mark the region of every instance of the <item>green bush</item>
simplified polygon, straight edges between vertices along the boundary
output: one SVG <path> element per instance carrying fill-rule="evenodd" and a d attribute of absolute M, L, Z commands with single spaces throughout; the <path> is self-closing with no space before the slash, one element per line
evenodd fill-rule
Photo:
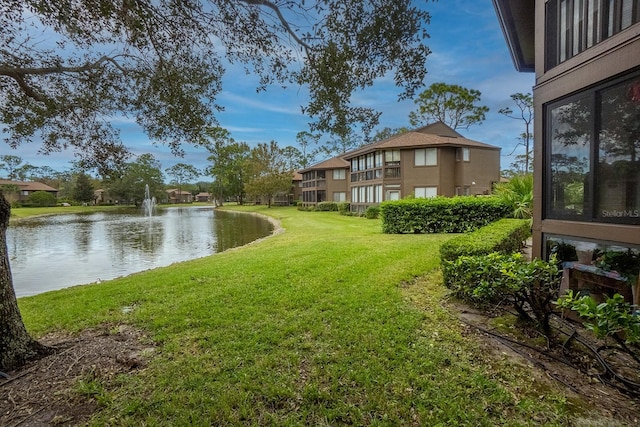
<path fill-rule="evenodd" d="M 56 198 L 53 194 L 43 191 L 36 191 L 31 193 L 28 199 L 29 206 L 37 207 L 45 207 L 56 206 Z"/>
<path fill-rule="evenodd" d="M 350 208 L 350 203 L 348 202 L 338 202 L 337 204 L 338 212 L 342 215 L 351 215 Z"/>
<path fill-rule="evenodd" d="M 496 197 L 468 197 L 436 197 L 427 199 L 417 198 L 410 198 L 397 201 L 386 201 L 381 204 L 381 212 L 383 232 L 390 234 L 419 233 L 459 233 L 472 231 L 506 216 L 510 213 L 509 207 Z"/>
<path fill-rule="evenodd" d="M 513 176 L 508 182 L 498 184 L 495 189 L 495 193 L 506 205 L 510 206 L 511 216 L 515 218 L 519 218 L 523 219 L 532 217 L 533 201 L 533 175 L 531 174 Z"/>
<path fill-rule="evenodd" d="M 604 338 L 622 333 L 627 343 L 640 343 L 640 315 L 633 313 L 633 306 L 624 300 L 624 297 L 616 293 L 611 298 L 607 297 L 603 303 L 599 303 L 589 295 L 582 296 L 570 290 L 567 294 L 560 298 L 556 303 L 560 309 L 569 309 L 578 313 L 581 317 L 585 319 L 584 326 L 600 338 Z"/>
<path fill-rule="evenodd" d="M 557 298 L 560 281 L 559 271 L 554 260 L 549 262 L 537 259 L 529 262 L 519 253 L 505 254 L 494 252 L 486 255 L 476 256 L 462 256 L 452 261 L 444 261 L 449 273 L 445 285 L 452 291 L 455 296 L 479 305 L 498 304 L 507 304 L 513 306 L 522 320 L 536 323 L 545 332 L 549 331 L 549 318 L 553 310 L 552 301 Z"/>
<path fill-rule="evenodd" d="M 446 260 L 451 261 L 463 255 L 486 255 L 493 252 L 499 252 L 504 254 L 508 254 L 520 251 L 524 242 L 531 234 L 530 221 L 528 220 L 505 218 L 483 227 L 473 232 L 458 236 L 442 244 L 440 248 L 440 254 L 442 262 Z"/>
<path fill-rule="evenodd" d="M 366 209 L 365 213 L 365 217 L 368 219 L 375 219 L 379 218 L 380 212 L 380 207 L 378 206 L 371 206 Z"/>
<path fill-rule="evenodd" d="M 336 202 L 328 201 L 324 201 L 326 202 L 321 202 L 317 204 L 315 210 L 318 211 L 338 211 L 338 207 Z"/>

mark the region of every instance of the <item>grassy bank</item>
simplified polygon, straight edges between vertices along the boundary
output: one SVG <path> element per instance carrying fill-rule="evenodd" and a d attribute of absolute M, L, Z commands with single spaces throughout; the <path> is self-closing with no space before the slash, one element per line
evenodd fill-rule
<path fill-rule="evenodd" d="M 294 209 L 257 207 L 233 208 L 262 212 L 280 220 L 286 232 L 246 247 L 96 285 L 73 288 L 19 300 L 28 329 L 38 336 L 55 329 L 75 331 L 105 323 L 128 323 L 143 329 L 159 347 L 146 370 L 99 383 L 101 409 L 93 421 L 97 425 L 524 425 L 532 423 L 561 424 L 566 421 L 568 406 L 560 394 L 548 388 L 538 389 L 528 370 L 489 360 L 471 338 L 464 337 L 458 320 L 440 305 L 444 291 L 437 280 L 438 248 L 448 235 L 382 235 L 380 221 L 341 216 L 330 212 L 300 212 Z"/>

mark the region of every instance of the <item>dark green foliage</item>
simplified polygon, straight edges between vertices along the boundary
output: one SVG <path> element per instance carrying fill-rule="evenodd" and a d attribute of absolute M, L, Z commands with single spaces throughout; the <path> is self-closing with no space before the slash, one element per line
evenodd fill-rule
<path fill-rule="evenodd" d="M 36 191 L 29 196 L 28 201 L 28 205 L 35 207 L 47 207 L 56 205 L 56 198 L 53 194 L 43 191 Z"/>
<path fill-rule="evenodd" d="M 89 177 L 85 174 L 82 173 L 77 175 L 75 185 L 73 191 L 73 199 L 79 202 L 92 202 L 95 196 L 94 193 L 94 189 Z"/>
<path fill-rule="evenodd" d="M 630 249 L 626 251 L 604 251 L 597 254 L 595 265 L 607 271 L 616 271 L 627 279 L 628 283 L 636 283 L 638 279 L 638 275 L 640 270 L 640 254 L 637 252 Z"/>
<path fill-rule="evenodd" d="M 337 202 L 338 212 L 342 215 L 350 215 L 350 203 L 348 202 L 339 202 L 338 204 Z"/>
<path fill-rule="evenodd" d="M 549 317 L 552 312 L 552 301 L 557 298 L 560 280 L 559 270 L 555 264 L 555 260 L 548 262 L 537 259 L 529 262 L 519 253 L 505 254 L 494 252 L 486 255 L 476 256 L 462 256 L 452 261 L 444 261 L 448 272 L 445 284 L 457 297 L 480 305 L 497 304 L 507 304 L 514 307 L 522 320 L 530 322 L 535 321 L 543 331 L 549 331 Z"/>
<path fill-rule="evenodd" d="M 442 262 L 454 260 L 463 255 L 487 255 L 493 252 L 499 252 L 505 254 L 519 252 L 522 247 L 523 242 L 531 235 L 530 224 L 528 220 L 505 218 L 488 225 L 480 229 L 470 233 L 456 237 L 444 243 L 440 248 L 440 254 Z"/>
<path fill-rule="evenodd" d="M 365 217 L 368 219 L 375 219 L 379 218 L 380 212 L 380 208 L 377 206 L 371 206 L 366 209 L 365 213 Z"/>
<path fill-rule="evenodd" d="M 336 202 L 324 201 L 326 202 L 321 202 L 317 204 L 315 210 L 318 211 L 338 211 L 338 207 Z"/>
<path fill-rule="evenodd" d="M 612 298 L 607 297 L 603 303 L 599 303 L 590 296 L 581 296 L 570 291 L 565 295 L 558 299 L 556 303 L 559 308 L 572 310 L 577 312 L 581 317 L 585 319 L 584 326 L 588 329 L 592 330 L 598 337 L 604 338 L 608 336 L 612 336 L 618 333 L 623 333 L 627 343 L 636 343 L 640 342 L 640 316 L 634 313 L 631 304 L 624 301 L 624 297 L 619 294 L 614 294 Z"/>
<path fill-rule="evenodd" d="M 394 234 L 417 233 L 459 233 L 472 231 L 508 215 L 510 209 L 498 199 L 493 197 L 437 197 L 428 199 L 416 198 L 382 202 L 381 207 L 383 233 Z"/>

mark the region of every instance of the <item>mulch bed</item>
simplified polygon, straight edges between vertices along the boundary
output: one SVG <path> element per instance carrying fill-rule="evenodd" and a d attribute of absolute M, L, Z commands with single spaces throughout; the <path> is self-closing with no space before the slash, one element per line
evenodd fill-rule
<path fill-rule="evenodd" d="M 43 344 L 55 347 L 59 350 L 53 354 L 32 362 L 15 371 L 7 372 L 9 379 L 0 378 L 0 426 L 40 426 L 77 425 L 85 423 L 97 409 L 98 403 L 91 395 L 91 390 L 83 392 L 78 389 L 81 381 L 97 380 L 107 382 L 118 374 L 125 374 L 143 368 L 153 353 L 153 346 L 149 344 L 143 333 L 127 326 L 112 326 L 91 330 L 86 330 L 75 336 L 52 334 L 40 340 Z"/>

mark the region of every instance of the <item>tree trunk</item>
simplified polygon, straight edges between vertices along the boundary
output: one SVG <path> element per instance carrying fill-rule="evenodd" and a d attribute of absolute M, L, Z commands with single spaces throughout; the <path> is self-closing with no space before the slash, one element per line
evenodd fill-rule
<path fill-rule="evenodd" d="M 51 350 L 31 338 L 27 332 L 18 308 L 10 269 L 6 238 L 6 233 L 10 216 L 10 205 L 0 191 L 0 370 L 5 371 L 11 370 L 34 358 L 51 352 Z"/>

